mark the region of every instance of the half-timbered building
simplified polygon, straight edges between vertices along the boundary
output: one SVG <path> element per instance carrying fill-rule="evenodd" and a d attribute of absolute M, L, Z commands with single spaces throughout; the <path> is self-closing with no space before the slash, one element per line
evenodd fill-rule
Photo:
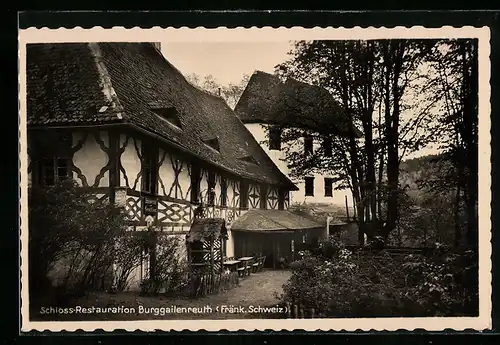
<path fill-rule="evenodd" d="M 29 176 L 30 183 L 53 184 L 64 178 L 72 178 L 80 184 L 95 191 L 95 198 L 124 206 L 131 230 L 139 231 L 146 228 L 146 216 L 152 216 L 157 229 L 170 235 L 186 235 L 192 223 L 196 207 L 202 200 L 207 206 L 207 217 L 226 219 L 229 235 L 224 255 L 234 256 L 230 224 L 249 209 L 286 210 L 289 204 L 289 191 L 298 189 L 279 169 L 244 125 L 222 99 L 207 93 L 189 84 L 180 72 L 165 59 L 157 45 L 148 43 L 61 43 L 57 44 L 28 44 L 27 49 L 27 96 Z"/>

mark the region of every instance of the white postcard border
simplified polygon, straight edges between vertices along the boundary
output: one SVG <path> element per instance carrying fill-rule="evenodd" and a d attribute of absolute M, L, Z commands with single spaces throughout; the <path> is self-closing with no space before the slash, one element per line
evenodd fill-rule
<path fill-rule="evenodd" d="M 229 29 L 224 27 L 213 29 L 199 28 L 167 28 L 155 27 L 150 29 L 117 27 L 109 29 L 98 27 L 87 29 L 79 27 L 71 29 L 28 28 L 19 31 L 19 104 L 20 193 L 21 284 L 21 328 L 23 332 L 32 330 L 69 331 L 83 330 L 88 331 L 100 330 L 111 331 L 118 329 L 127 331 L 182 330 L 231 331 L 280 330 L 333 331 L 410 330 L 423 329 L 429 331 L 473 329 L 479 331 L 491 329 L 491 297 L 492 293 L 491 276 L 491 198 L 490 121 L 490 31 L 488 27 L 456 27 L 426 28 L 419 26 L 414 27 L 376 28 L 372 27 L 336 28 L 314 28 L 308 29 L 300 27 L 284 28 L 258 27 Z M 239 320 L 156 320 L 134 321 L 64 321 L 34 322 L 29 320 L 27 232 L 27 174 L 26 91 L 26 43 L 81 42 L 156 42 L 160 41 L 183 42 L 241 42 L 332 39 L 336 40 L 365 39 L 383 39 L 385 38 L 478 38 L 479 72 L 479 162 L 479 204 L 478 208 L 479 222 L 479 317 L 377 318 L 323 319 L 261 319 Z"/>

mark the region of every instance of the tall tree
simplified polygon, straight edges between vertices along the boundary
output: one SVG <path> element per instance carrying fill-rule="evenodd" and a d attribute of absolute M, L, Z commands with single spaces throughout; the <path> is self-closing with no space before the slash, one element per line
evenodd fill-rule
<path fill-rule="evenodd" d="M 439 49 L 435 49 L 429 57 L 430 62 L 438 72 L 437 84 L 445 95 L 445 100 L 442 111 L 444 115 L 440 119 L 440 133 L 442 147 L 446 153 L 444 157 L 452 163 L 451 167 L 435 180 L 427 181 L 427 185 L 437 192 L 445 189 L 454 189 L 455 246 L 459 246 L 463 242 L 464 236 L 462 236 L 463 226 L 461 217 L 462 205 L 465 205 L 466 223 L 466 234 L 465 239 L 467 243 L 473 246 L 477 244 L 477 232 L 478 162 L 478 61 L 477 40 L 467 39 L 442 41 Z"/>
<path fill-rule="evenodd" d="M 246 74 L 243 75 L 242 80 L 238 83 L 230 83 L 227 85 L 222 85 L 214 76 L 210 74 L 203 77 L 193 73 L 186 76 L 186 79 L 192 84 L 200 88 L 213 95 L 223 98 L 231 109 L 234 109 L 249 80 L 250 76 Z"/>
<path fill-rule="evenodd" d="M 350 187 L 355 200 L 360 231 L 359 241 L 363 243 L 364 233 L 370 238 L 377 236 L 386 238 L 396 226 L 398 217 L 399 164 L 405 156 L 418 150 L 432 141 L 433 132 L 428 130 L 434 125 L 432 119 L 442 95 L 428 88 L 433 78 L 423 78 L 425 58 L 437 41 L 423 40 L 375 40 L 371 41 L 327 41 L 297 42 L 291 53 L 291 59 L 277 67 L 277 73 L 285 78 L 291 77 L 325 88 L 338 102 L 343 113 L 347 115 L 352 125 L 362 129 L 363 139 L 333 137 L 335 153 L 326 166 L 323 159 L 298 160 L 292 149 L 287 151 L 287 159 L 294 174 L 298 176 L 306 174 L 315 169 L 322 172 L 336 173 L 338 177 L 346 179 L 338 188 Z M 289 135 L 285 138 L 292 143 L 298 139 L 297 135 Z M 338 121 L 338 117 L 333 114 L 329 121 Z"/>

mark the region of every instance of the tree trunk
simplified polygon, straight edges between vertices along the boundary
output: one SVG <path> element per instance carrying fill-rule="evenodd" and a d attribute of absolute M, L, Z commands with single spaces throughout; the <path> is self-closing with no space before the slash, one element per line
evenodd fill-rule
<path fill-rule="evenodd" d="M 377 199 L 378 220 L 383 221 L 384 217 L 383 216 L 382 204 L 383 194 L 383 174 L 385 166 L 384 163 L 384 156 L 383 152 L 381 152 L 379 161 L 378 178 Z"/>
<path fill-rule="evenodd" d="M 353 187 L 353 196 L 355 203 L 355 212 L 357 217 L 358 227 L 358 241 L 360 246 L 364 246 L 364 239 L 365 219 L 364 204 L 362 198 L 362 191 L 356 170 L 356 166 L 358 158 L 354 137 L 350 139 L 351 163 L 351 179 Z"/>
<path fill-rule="evenodd" d="M 460 192 L 461 194 L 459 178 L 457 179 L 458 181 L 456 187 L 456 191 L 454 203 L 454 230 L 455 228 L 454 235 L 454 247 L 457 248 L 460 246 L 461 238 L 461 234 L 460 213 Z"/>
<path fill-rule="evenodd" d="M 387 179 L 389 192 L 387 204 L 387 220 L 386 224 L 381 230 L 381 235 L 385 240 L 391 231 L 396 227 L 398 215 L 399 161 L 398 139 L 399 127 L 400 105 L 400 90 L 398 84 L 402 66 L 402 61 L 404 50 L 404 42 L 400 41 L 392 41 L 390 44 L 391 48 L 387 55 L 389 57 L 386 61 L 386 83 L 385 87 L 386 97 L 386 107 L 390 104 L 389 99 L 392 95 L 392 115 L 390 109 L 386 109 L 386 123 L 387 145 Z M 392 75 L 392 84 L 389 76 Z"/>
<path fill-rule="evenodd" d="M 365 130 L 365 151 L 367 159 L 366 174 L 366 186 L 367 202 L 369 206 L 369 212 L 371 215 L 371 220 L 375 220 L 377 215 L 376 210 L 377 205 L 376 192 L 375 156 L 375 148 L 373 142 L 373 113 L 374 109 L 373 100 L 373 93 L 372 89 L 373 85 L 373 73 L 374 57 L 370 41 L 367 45 L 367 50 L 366 54 L 367 60 L 365 72 L 366 87 L 365 104 L 364 128 Z"/>
<path fill-rule="evenodd" d="M 377 199 L 377 204 L 378 218 L 381 222 L 383 220 L 382 203 L 383 176 L 384 168 L 384 160 L 385 156 L 384 154 L 385 148 L 384 150 L 384 145 L 380 144 L 379 164 L 378 169 L 378 176 Z M 382 99 L 380 99 L 379 108 L 379 112 L 378 123 L 379 133 L 382 128 Z"/>
<path fill-rule="evenodd" d="M 477 151 L 478 147 L 477 134 L 477 115 L 478 95 L 477 74 L 477 47 L 475 41 L 472 43 L 463 43 L 464 82 L 465 86 L 464 99 L 464 107 L 463 116 L 464 120 L 463 127 L 463 139 L 465 145 L 466 161 L 466 180 L 467 202 L 466 206 L 467 218 L 467 243 L 471 246 L 476 246 L 478 239 L 477 199 L 478 195 L 478 158 Z"/>

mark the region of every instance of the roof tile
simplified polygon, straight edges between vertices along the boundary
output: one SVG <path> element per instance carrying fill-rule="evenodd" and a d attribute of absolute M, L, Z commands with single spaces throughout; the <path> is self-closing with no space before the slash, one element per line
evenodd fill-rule
<path fill-rule="evenodd" d="M 347 115 L 329 92 L 321 87 L 308 84 L 289 78 L 284 82 L 274 75 L 257 70 L 250 78 L 248 83 L 235 108 L 235 113 L 245 123 L 256 123 L 275 124 L 312 130 L 328 134 L 335 133 L 343 135 L 352 133 L 349 129 L 351 125 Z M 359 131 L 355 130 L 355 135 L 360 135 Z"/>
<path fill-rule="evenodd" d="M 303 229 L 326 228 L 326 224 L 321 224 L 312 220 L 293 213 L 286 210 L 270 210 L 252 209 L 247 212 L 236 220 L 231 226 L 231 230 L 250 231 L 291 231 Z"/>
<path fill-rule="evenodd" d="M 100 43 L 80 44 L 44 44 L 28 45 L 28 125 L 58 125 L 107 123 L 120 121 L 137 126 L 173 142 L 202 159 L 244 178 L 295 189 L 296 187 L 276 166 L 263 150 L 240 120 L 221 98 L 209 94 L 191 85 L 175 67 L 150 43 Z M 183 130 L 175 128 L 154 113 L 157 107 L 174 107 Z M 220 152 L 213 150 L 204 143 L 218 137 Z M 246 156 L 252 156 L 258 164 L 253 164 L 237 159 Z M 106 105 L 106 110 L 99 112 Z M 110 92 L 117 96 L 110 96 Z"/>

